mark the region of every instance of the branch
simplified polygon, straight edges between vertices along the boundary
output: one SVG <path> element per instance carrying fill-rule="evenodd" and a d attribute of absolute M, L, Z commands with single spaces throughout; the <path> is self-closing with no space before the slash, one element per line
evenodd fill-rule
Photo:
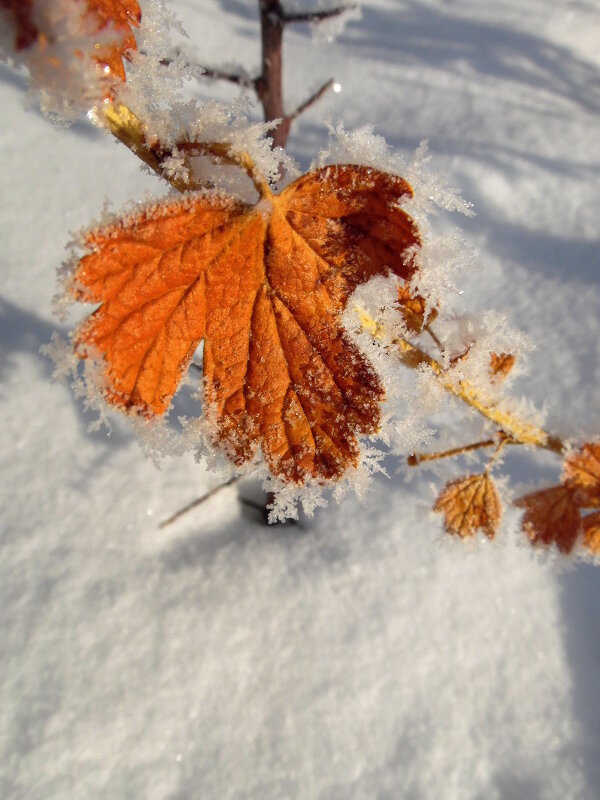
<path fill-rule="evenodd" d="M 284 24 L 293 23 L 318 23 L 330 18 L 340 15 L 347 11 L 356 9 L 358 7 L 354 4 L 348 4 L 323 10 L 311 12 L 298 12 L 282 13 L 281 19 Z"/>
<path fill-rule="evenodd" d="M 256 91 L 257 79 L 240 73 L 232 72 L 215 68 L 211 68 L 200 65 L 200 67 L 203 71 L 203 77 L 227 81 L 243 87 Z"/>
<path fill-rule="evenodd" d="M 241 72 L 217 68 L 209 67 L 194 63 L 186 59 L 184 65 L 195 70 L 202 70 L 202 75 L 198 77 L 206 77 L 231 82 L 244 87 L 256 90 L 256 83 L 257 79 Z M 163 58 L 158 62 L 162 66 L 169 66 L 182 54 L 180 49 L 176 48 L 173 52 L 173 56 Z"/>
<path fill-rule="evenodd" d="M 334 84 L 334 79 L 332 78 L 325 83 L 305 101 L 293 111 L 290 115 L 286 115 L 286 119 L 293 121 L 302 113 L 319 100 Z"/>
<path fill-rule="evenodd" d="M 487 396 L 469 381 L 463 380 L 455 381 L 448 377 L 446 371 L 443 366 L 428 354 L 402 337 L 393 341 L 399 347 L 401 360 L 410 367 L 415 368 L 423 364 L 428 365 L 439 379 L 443 388 L 476 410 L 482 415 L 496 424 L 503 431 L 522 444 L 535 446 L 561 455 L 565 449 L 565 445 L 559 438 L 552 436 L 542 429 L 530 423 L 515 416 L 508 411 L 498 407 L 495 400 Z"/>
<path fill-rule="evenodd" d="M 168 518 L 159 523 L 158 528 L 163 529 L 171 524 L 181 517 L 219 492 L 239 480 L 241 476 L 235 476 L 209 491 L 205 494 L 191 502 L 177 511 Z"/>
<path fill-rule="evenodd" d="M 498 454 L 505 445 L 522 445 L 525 443 L 501 434 L 497 437 L 488 439 L 462 446 L 457 447 L 443 451 L 426 453 L 413 453 L 407 457 L 407 462 L 408 466 L 417 466 L 422 463 L 462 455 L 466 453 L 486 448 L 495 447 Z"/>
<path fill-rule="evenodd" d="M 110 104 L 98 113 L 98 120 L 114 137 L 120 141 L 157 174 L 179 191 L 184 192 L 191 189 L 206 188 L 206 183 L 200 184 L 187 180 L 182 177 L 165 174 L 163 162 L 172 153 L 172 149 L 166 148 L 158 141 L 148 137 L 146 126 L 132 111 L 122 104 L 115 105 Z M 176 149 L 190 157 L 204 155 L 210 156 L 220 163 L 234 165 L 244 170 L 254 183 L 256 189 L 262 198 L 271 194 L 268 183 L 258 172 L 252 159 L 246 152 L 233 150 L 229 144 L 221 142 L 185 142 L 177 142 Z"/>
<path fill-rule="evenodd" d="M 565 452 L 565 444 L 557 437 L 552 436 L 542 429 L 516 416 L 509 411 L 498 406 L 497 401 L 478 388 L 468 380 L 456 380 L 449 376 L 444 366 L 426 352 L 403 337 L 398 337 L 391 342 L 398 347 L 400 359 L 404 364 L 412 369 L 417 369 L 424 365 L 428 366 L 439 380 L 443 388 L 477 411 L 483 416 L 496 424 L 501 431 L 505 433 L 510 440 L 550 451 L 560 455 Z M 377 322 L 361 308 L 356 308 L 362 327 L 376 338 L 382 339 L 382 332 Z"/>
<path fill-rule="evenodd" d="M 497 439 L 489 439 L 466 445 L 457 447 L 443 451 L 431 453 L 413 453 L 407 457 L 407 462 L 408 466 L 417 466 L 422 463 L 435 460 L 439 460 L 465 454 L 465 453 L 498 445 Z"/>

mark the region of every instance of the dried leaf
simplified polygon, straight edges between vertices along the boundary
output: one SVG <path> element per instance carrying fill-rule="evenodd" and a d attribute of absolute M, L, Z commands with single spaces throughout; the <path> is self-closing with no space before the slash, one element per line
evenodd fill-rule
<path fill-rule="evenodd" d="M 434 511 L 444 513 L 446 531 L 464 538 L 473 535 L 479 528 L 490 538 L 494 537 L 498 530 L 502 512 L 502 505 L 496 488 L 493 481 L 487 473 L 483 473 L 460 478 L 448 483 L 439 496 L 434 506 Z"/>
<path fill-rule="evenodd" d="M 584 496 L 578 498 L 578 504 L 584 506 L 597 506 L 600 502 L 600 443 L 585 443 L 577 453 L 568 457 L 565 461 L 563 475 L 563 484 L 580 489 Z"/>
<path fill-rule="evenodd" d="M 398 288 L 398 298 L 399 306 L 405 322 L 408 329 L 415 333 L 420 333 L 426 323 L 432 322 L 437 317 L 437 311 L 434 309 L 427 309 L 425 301 L 420 295 L 413 295 L 405 284 Z"/>
<path fill-rule="evenodd" d="M 518 507 L 526 509 L 523 519 L 522 526 L 523 530 L 533 543 L 549 546 L 555 542 L 560 552 L 569 553 L 573 548 L 581 528 L 581 517 L 579 508 L 575 502 L 576 489 L 566 486 L 559 485 L 529 494 L 518 499 L 514 504 Z"/>
<path fill-rule="evenodd" d="M 136 408 L 149 415 L 165 412 L 199 342 L 204 339 L 204 381 L 206 398 L 217 423 L 217 439 L 238 465 L 250 459 L 260 447 L 272 472 L 289 481 L 302 482 L 309 476 L 333 480 L 358 461 L 357 435 L 377 432 L 384 390 L 372 366 L 345 334 L 340 318 L 352 290 L 373 276 L 391 272 L 408 281 L 416 268 L 404 258 L 405 250 L 418 244 L 418 234 L 409 216 L 397 206 L 399 198 L 412 192 L 404 180 L 369 168 L 349 165 L 323 168 L 303 176 L 278 195 L 267 194 L 256 207 L 245 204 L 219 193 L 198 193 L 159 204 L 87 235 L 86 243 L 92 252 L 81 260 L 74 277 L 78 300 L 102 304 L 77 334 L 76 347 L 81 356 L 99 354 L 104 357 L 108 401 L 124 409 Z"/>
<path fill-rule="evenodd" d="M 582 544 L 595 555 L 600 555 L 600 512 L 595 512 L 585 516 L 583 519 L 582 524 L 584 535 Z"/>
<path fill-rule="evenodd" d="M 502 354 L 491 353 L 490 358 L 490 373 L 493 380 L 500 382 L 506 378 L 514 366 L 516 359 L 515 355 L 508 353 L 500 353 Z"/>

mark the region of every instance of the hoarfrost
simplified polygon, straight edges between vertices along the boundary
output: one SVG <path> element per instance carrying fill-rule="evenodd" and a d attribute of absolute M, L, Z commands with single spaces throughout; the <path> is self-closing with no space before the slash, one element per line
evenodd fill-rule
<path fill-rule="evenodd" d="M 67 341 L 54 332 L 49 343 L 41 347 L 39 352 L 50 358 L 54 364 L 53 379 L 59 381 L 69 381 L 75 397 L 83 401 L 84 410 L 94 412 L 98 415 L 88 426 L 88 431 L 93 432 L 104 426 L 109 435 L 112 429 L 109 417 L 109 408 L 104 399 L 107 384 L 100 355 L 82 360 L 75 354 L 72 341 Z"/>
<path fill-rule="evenodd" d="M 474 212 L 470 203 L 464 200 L 456 189 L 449 186 L 445 178 L 427 167 L 431 160 L 428 150 L 428 143 L 425 139 L 420 144 L 411 160 L 393 152 L 383 136 L 374 133 L 373 125 L 366 125 L 351 131 L 346 131 L 342 121 L 335 125 L 328 123 L 329 145 L 321 150 L 311 166 L 312 169 L 332 163 L 348 163 L 371 166 L 377 169 L 404 177 L 413 188 L 415 193 L 411 212 L 417 221 L 441 210 L 461 213 L 467 216 L 473 216 Z"/>
<path fill-rule="evenodd" d="M 330 491 L 337 504 L 351 491 L 364 503 L 374 474 L 379 473 L 386 474 L 381 462 L 385 454 L 375 446 L 367 446 L 363 440 L 358 466 L 347 471 L 338 483 L 323 483 L 310 478 L 302 485 L 285 483 L 280 479 L 267 473 L 263 478 L 263 488 L 274 496 L 269 508 L 268 523 L 283 522 L 287 519 L 298 519 L 300 506 L 307 516 L 313 516 L 316 509 L 328 506 L 326 492 Z"/>

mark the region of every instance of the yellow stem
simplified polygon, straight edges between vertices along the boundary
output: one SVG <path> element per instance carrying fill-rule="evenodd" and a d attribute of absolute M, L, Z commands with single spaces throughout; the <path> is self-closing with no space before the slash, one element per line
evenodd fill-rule
<path fill-rule="evenodd" d="M 565 448 L 564 444 L 559 438 L 552 436 L 542 429 L 516 416 L 505 409 L 498 407 L 496 400 L 467 380 L 456 379 L 449 375 L 444 366 L 423 350 L 402 337 L 398 337 L 391 342 L 398 347 L 400 358 L 405 365 L 415 369 L 423 365 L 428 366 L 439 380 L 443 388 L 461 400 L 497 425 L 499 429 L 512 439 L 522 444 L 538 447 L 561 455 Z M 357 307 L 357 312 L 363 328 L 368 331 L 376 338 L 382 338 L 382 332 L 376 321 L 362 309 Z"/>
<path fill-rule="evenodd" d="M 490 457 L 487 464 L 485 468 L 485 472 L 489 474 L 492 469 L 494 465 L 498 460 L 504 448 L 508 444 L 514 444 L 516 441 L 508 437 L 501 432 L 499 442 L 498 440 L 496 448 Z"/>
<path fill-rule="evenodd" d="M 164 148 L 158 140 L 152 141 L 142 120 L 123 104 L 109 104 L 96 112 L 98 120 L 106 129 L 158 175 L 169 182 L 173 187 L 182 192 L 192 189 L 206 188 L 206 184 L 193 184 L 180 176 L 166 175 L 163 165 L 164 159 L 170 155 L 171 151 Z M 248 174 L 261 197 L 269 196 L 271 192 L 267 181 L 259 174 L 251 157 L 245 152 L 235 152 L 229 144 L 221 142 L 182 142 L 177 144 L 177 149 L 188 157 L 208 155 L 223 163 L 238 166 Z"/>

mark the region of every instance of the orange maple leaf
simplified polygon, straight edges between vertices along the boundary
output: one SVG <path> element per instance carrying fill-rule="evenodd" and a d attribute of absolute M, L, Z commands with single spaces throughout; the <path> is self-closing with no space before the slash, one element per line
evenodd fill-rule
<path fill-rule="evenodd" d="M 123 409 L 135 408 L 146 414 L 164 413 L 200 341 L 204 340 L 204 382 L 206 398 L 217 421 L 217 441 L 238 465 L 249 460 L 260 447 L 272 472 L 288 481 L 303 482 L 306 478 L 335 479 L 359 461 L 357 435 L 377 433 L 384 390 L 372 366 L 349 339 L 342 326 L 341 315 L 354 288 L 376 275 L 392 273 L 407 281 L 417 268 L 405 252 L 419 243 L 417 229 L 397 201 L 413 192 L 403 179 L 367 167 L 346 165 L 323 168 L 303 176 L 276 196 L 265 188 L 262 200 L 254 207 L 222 194 L 200 192 L 158 204 L 86 235 L 85 242 L 92 252 L 81 259 L 74 276 L 77 300 L 102 303 L 76 336 L 76 349 L 82 357 L 99 353 L 105 361 L 106 400 Z"/>
<path fill-rule="evenodd" d="M 585 443 L 578 452 L 568 457 L 565 461 L 562 480 L 567 485 L 581 490 L 583 496 L 578 498 L 578 504 L 582 506 L 598 506 L 600 502 L 600 443 Z"/>
<path fill-rule="evenodd" d="M 434 506 L 434 511 L 443 513 L 445 517 L 445 525 L 446 531 L 464 538 L 473 535 L 479 528 L 490 538 L 494 537 L 498 530 L 502 512 L 502 505 L 494 483 L 487 472 L 453 480 L 446 485 L 439 496 Z"/>
<path fill-rule="evenodd" d="M 500 382 L 506 378 L 512 369 L 516 361 L 516 357 L 514 354 L 506 353 L 497 354 L 492 352 L 490 355 L 490 373 L 493 380 Z"/>
<path fill-rule="evenodd" d="M 99 33 L 111 27 L 118 34 L 117 41 L 109 43 L 96 43 L 91 55 L 100 65 L 109 69 L 112 76 L 125 81 L 125 71 L 122 58 L 127 56 L 128 52 L 136 49 L 136 42 L 132 29 L 140 24 L 141 12 L 137 0 L 75 0 L 75 4 L 85 4 L 85 19 L 89 22 L 90 32 Z M 14 38 L 15 50 L 20 51 L 36 45 L 43 51 L 54 38 L 54 30 L 40 26 L 41 15 L 36 15 L 35 0 L 0 0 L 0 8 L 9 14 L 15 31 Z M 56 65 L 50 60 L 50 66 Z"/>
<path fill-rule="evenodd" d="M 572 550 L 579 534 L 581 526 L 581 515 L 576 500 L 577 489 L 569 486 L 558 485 L 523 496 L 514 502 L 516 506 L 526 509 L 522 524 L 523 530 L 533 543 L 548 546 L 555 543 L 561 552 L 568 553 Z"/>

